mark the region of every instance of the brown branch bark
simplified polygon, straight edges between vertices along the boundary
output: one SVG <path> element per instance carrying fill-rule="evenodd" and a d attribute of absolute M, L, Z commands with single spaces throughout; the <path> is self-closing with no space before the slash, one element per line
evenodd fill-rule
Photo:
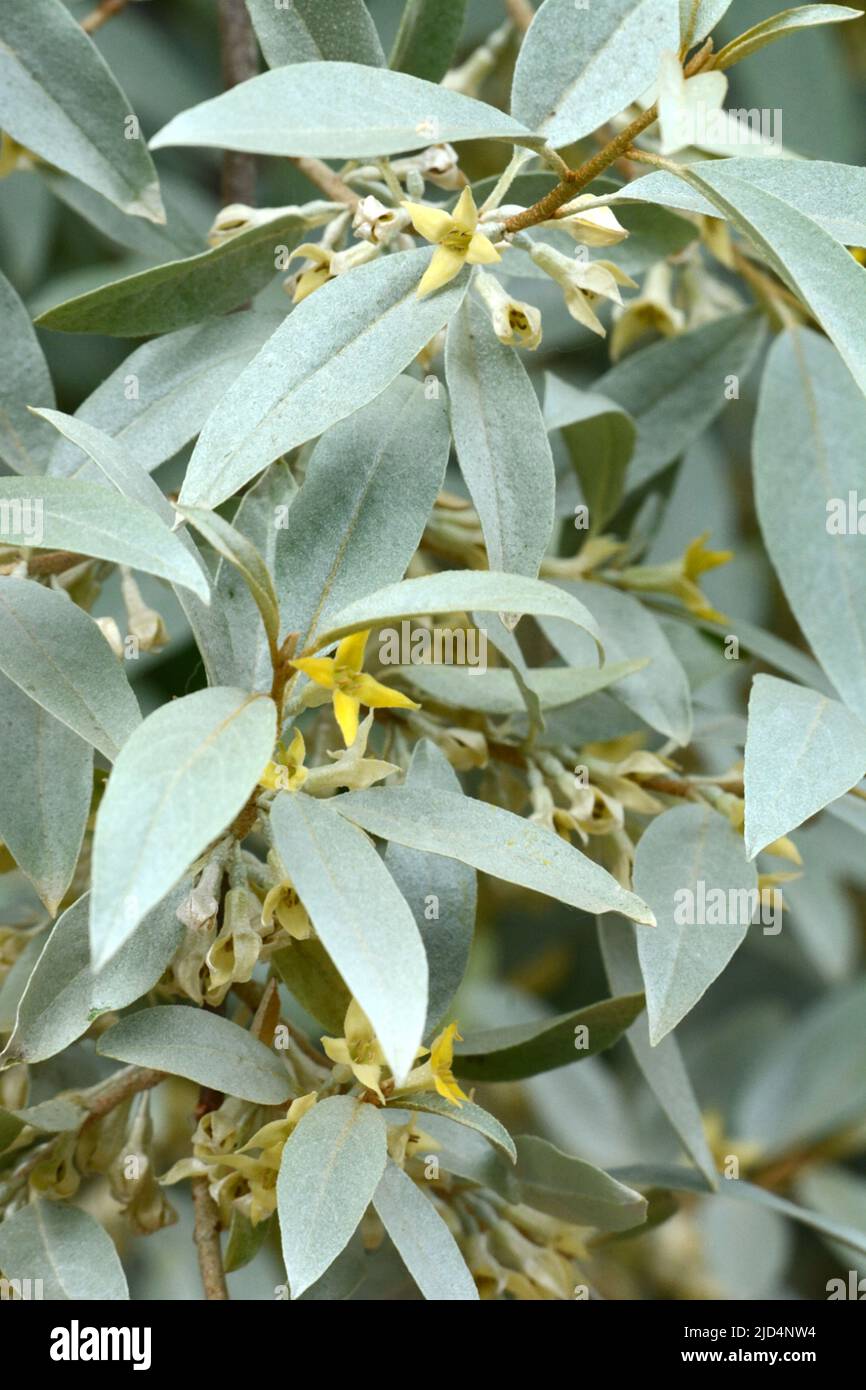
<path fill-rule="evenodd" d="M 327 165 L 315 157 L 294 157 L 292 161 L 301 172 L 333 202 L 343 203 L 354 210 L 361 198 Z"/>
<path fill-rule="evenodd" d="M 89 1113 L 87 1123 L 108 1113 L 135 1094 L 152 1088 L 161 1083 L 166 1077 L 166 1073 L 156 1070 L 131 1065 L 110 1077 L 107 1082 L 82 1097 L 83 1102 Z"/>
<path fill-rule="evenodd" d="M 209 1301 L 227 1301 L 229 1297 L 222 1260 L 219 1231 L 219 1215 L 217 1207 L 210 1193 L 206 1175 L 192 1178 L 192 1192 L 195 1218 L 194 1235 L 205 1298 Z"/>
<path fill-rule="evenodd" d="M 509 17 L 521 33 L 525 33 L 534 19 L 535 9 L 529 0 L 505 0 L 505 7 Z"/>
<path fill-rule="evenodd" d="M 258 49 L 254 31 L 244 0 L 218 0 L 218 9 L 223 83 L 226 90 L 255 76 L 259 69 Z M 223 157 L 221 192 L 223 204 L 241 203 L 250 206 L 255 205 L 257 172 L 256 157 L 251 154 L 227 150 Z"/>
<path fill-rule="evenodd" d="M 81 20 L 81 28 L 89 34 L 96 32 L 103 24 L 127 7 L 128 0 L 101 0 L 100 4 L 89 14 Z"/>

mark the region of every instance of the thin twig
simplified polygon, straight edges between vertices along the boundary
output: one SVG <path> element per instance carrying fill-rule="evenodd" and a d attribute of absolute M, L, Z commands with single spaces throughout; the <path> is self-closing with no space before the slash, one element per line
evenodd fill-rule
<path fill-rule="evenodd" d="M 511 20 L 521 33 L 525 33 L 531 25 L 535 16 L 535 9 L 529 0 L 505 0 L 505 7 Z"/>
<path fill-rule="evenodd" d="M 333 202 L 345 204 L 354 210 L 361 198 L 326 164 L 318 159 L 310 157 L 294 157 L 292 161 L 301 172 Z"/>
<path fill-rule="evenodd" d="M 258 49 L 254 31 L 244 0 L 219 0 L 219 23 L 223 85 L 227 90 L 255 76 L 259 69 Z M 224 205 L 239 203 L 252 207 L 256 199 L 256 157 L 252 154 L 226 150 L 223 157 L 221 191 Z"/>
<path fill-rule="evenodd" d="M 86 33 L 91 34 L 95 32 L 112 17 L 126 8 L 128 0 L 100 0 L 99 6 L 81 20 L 81 27 Z"/>
<path fill-rule="evenodd" d="M 81 1098 L 89 1113 L 86 1124 L 108 1113 L 137 1093 L 153 1088 L 166 1079 L 166 1072 L 134 1066 L 130 1066 L 112 1075 L 106 1083 L 84 1094 Z"/>
<path fill-rule="evenodd" d="M 221 1253 L 219 1230 L 219 1211 L 209 1191 L 207 1175 L 192 1178 L 192 1193 L 195 1218 L 194 1235 L 205 1298 L 209 1301 L 225 1301 L 229 1299 Z"/>

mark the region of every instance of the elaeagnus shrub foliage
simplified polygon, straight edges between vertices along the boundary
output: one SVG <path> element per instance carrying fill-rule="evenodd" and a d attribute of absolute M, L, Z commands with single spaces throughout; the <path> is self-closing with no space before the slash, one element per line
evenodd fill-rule
<path fill-rule="evenodd" d="M 866 173 L 862 167 L 865 32 L 860 11 L 833 3 L 775 11 L 757 0 L 113 0 L 2 0 L 0 7 L 0 453 L 0 1271 L 3 1296 L 60 1299 L 238 1298 L 516 1300 L 855 1297 L 866 1266 L 866 987 L 862 906 L 866 884 Z"/>

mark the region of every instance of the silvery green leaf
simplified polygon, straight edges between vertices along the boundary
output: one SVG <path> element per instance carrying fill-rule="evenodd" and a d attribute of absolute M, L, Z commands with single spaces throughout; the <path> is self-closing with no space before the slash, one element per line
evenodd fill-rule
<path fill-rule="evenodd" d="M 490 569 L 536 576 L 550 541 L 554 523 L 555 479 L 553 460 L 536 394 L 517 351 L 499 341 L 494 332 L 486 308 L 468 297 L 449 325 L 446 344 L 446 377 L 450 399 L 452 428 L 461 470 L 482 526 Z"/>
<path fill-rule="evenodd" d="M 273 751 L 276 734 L 276 708 L 270 699 L 233 688 L 216 687 L 177 699 L 153 712 L 126 743 L 110 778 L 98 812 L 94 836 L 91 907 L 91 943 L 94 962 L 99 969 L 117 952 L 139 923 L 180 878 L 188 867 L 241 811 Z"/>
<path fill-rule="evenodd" d="M 824 995 L 807 1011 L 799 1013 L 747 1075 L 736 1109 L 733 1131 L 737 1136 L 759 1144 L 765 1155 L 782 1154 L 799 1145 L 812 1144 L 862 1121 L 866 1112 L 866 1054 L 862 1045 L 862 1024 L 866 995 L 863 978 Z M 828 1080 L 827 1059 L 832 1058 L 832 1085 Z"/>
<path fill-rule="evenodd" d="M 583 1060 L 611 1047 L 632 1024 L 644 1008 L 644 994 L 638 993 L 602 1001 L 569 1013 L 533 1022 L 512 1024 L 471 1034 L 455 1046 L 454 1069 L 456 1075 L 480 1082 L 520 1080 Z M 577 1036 L 585 1028 L 586 1035 Z"/>
<path fill-rule="evenodd" d="M 679 17 L 671 0 L 605 0 L 605 4 L 575 5 L 574 0 L 545 0 L 529 29 L 519 55 L 512 92 L 512 110 L 517 119 L 539 132 L 556 148 L 567 145 L 587 135 L 619 113 L 656 81 L 662 52 L 679 48 Z"/>
<path fill-rule="evenodd" d="M 730 1195 L 740 1200 L 756 1203 L 802 1224 L 835 1242 L 839 1242 L 845 1246 L 850 1247 L 862 1254 L 866 1254 L 866 1231 L 852 1223 L 839 1221 L 815 1211 L 808 1210 L 768 1189 L 742 1180 L 730 1183 Z"/>
<path fill-rule="evenodd" d="M 411 1276 L 426 1299 L 440 1301 L 478 1301 L 479 1297 L 475 1282 L 451 1232 L 432 1204 L 408 1175 L 389 1158 L 373 1198 L 373 1205 Z"/>
<path fill-rule="evenodd" d="M 92 785 L 92 749 L 84 740 L 50 714 L 5 676 L 0 675 L 0 739 L 4 750 L 0 765 L 0 837 L 53 915 L 70 884 L 79 855 L 90 808 Z"/>
<path fill-rule="evenodd" d="M 433 1114 L 481 1134 L 506 1155 L 513 1163 L 516 1159 L 516 1151 L 513 1139 L 500 1121 L 481 1107 L 465 1100 L 459 1106 L 434 1091 L 430 1092 L 413 1092 L 396 1098 L 395 1105 L 399 1109 Z"/>
<path fill-rule="evenodd" d="M 488 612 L 482 625 L 475 613 L 470 616 L 476 628 L 484 627 L 487 640 L 499 652 L 511 674 L 519 692 L 526 712 L 530 737 L 543 730 L 545 724 L 539 697 L 531 685 L 531 677 L 519 642 L 514 631 L 507 627 L 500 616 Z"/>
<path fill-rule="evenodd" d="M 717 1182 L 715 1163 L 705 1135 L 700 1109 L 675 1038 L 669 1034 L 654 1046 L 650 1042 L 648 1017 L 642 1016 L 637 1018 L 626 1035 L 639 1068 L 686 1151 L 711 1187 L 715 1189 Z M 644 988 L 634 927 L 613 918 L 599 924 L 598 933 L 602 957 L 610 987 L 616 996 L 632 994 Z"/>
<path fill-rule="evenodd" d="M 356 269 L 327 283 L 297 307 L 234 384 L 203 428 L 180 495 L 183 505 L 217 506 L 282 453 L 319 435 L 378 396 L 417 355 L 459 307 L 468 283 L 467 272 L 441 291 L 419 302 L 415 291 L 431 255 L 425 250 L 395 254 Z"/>
<path fill-rule="evenodd" d="M 184 930 L 175 913 L 183 894 L 175 891 L 152 911 L 106 966 L 96 973 L 91 968 L 89 933 L 89 906 L 86 894 L 69 907 L 56 922 L 21 998 L 13 1031 L 3 1058 L 35 1063 L 57 1055 L 85 1033 L 99 1014 L 123 1008 L 141 998 L 155 985 L 172 959 Z"/>
<path fill-rule="evenodd" d="M 866 245 L 866 168 L 817 160 L 750 157 L 734 158 L 698 162 L 692 166 L 709 184 L 731 175 L 785 201 L 815 222 L 832 237 L 844 245 Z M 718 218 L 721 210 L 681 179 L 665 171 L 657 171 L 628 184 L 616 201 L 637 199 Z"/>
<path fill-rule="evenodd" d="M 279 1055 L 238 1024 L 209 1011 L 184 1005 L 162 1005 L 137 1011 L 122 1019 L 102 1034 L 96 1047 L 100 1055 L 135 1065 L 187 1078 L 218 1092 L 262 1105 L 283 1105 L 293 1094 L 288 1073 Z"/>
<path fill-rule="evenodd" d="M 272 0 L 246 0 L 247 8 L 267 64 L 271 69 L 293 64 L 326 61 L 351 61 L 372 66 L 384 66 L 385 58 L 375 26 L 363 0 L 331 0 L 324 5 L 318 0 L 283 0 L 279 6 Z"/>
<path fill-rule="evenodd" d="M 179 508 L 179 514 L 189 522 L 218 554 L 240 574 L 246 584 L 257 609 L 270 644 L 275 650 L 279 642 L 280 620 L 279 607 L 272 577 L 265 561 L 258 549 L 249 539 L 216 512 L 201 508 Z"/>
<path fill-rule="evenodd" d="M 187 214 L 190 202 L 189 192 L 179 175 L 162 174 L 161 193 L 167 221 L 162 225 L 125 213 L 95 190 L 51 165 L 39 163 L 34 171 L 56 198 L 118 247 L 126 248 L 158 262 L 198 253 L 202 248 L 204 217 L 190 218 Z M 181 197 L 170 196 L 173 188 L 177 190 Z"/>
<path fill-rule="evenodd" d="M 17 474 L 41 473 L 45 470 L 50 446 L 50 436 L 28 410 L 27 406 L 54 405 L 54 391 L 49 370 L 26 308 L 8 280 L 0 273 L 0 317 L 3 323 L 3 334 L 0 343 L 0 461 Z"/>
<path fill-rule="evenodd" d="M 858 783 L 866 773 L 866 725 L 840 703 L 807 688 L 766 675 L 755 676 L 749 702 L 748 734 L 745 752 L 745 840 L 749 858 L 796 827 Z"/>
<path fill-rule="evenodd" d="M 347 1245 L 372 1200 L 387 1161 L 387 1133 L 381 1111 L 345 1095 L 323 1099 L 305 1114 L 285 1146 L 277 1182 L 277 1199 L 283 1254 L 292 1296 L 295 1300 L 316 1281 Z"/>
<path fill-rule="evenodd" d="M 525 700 L 512 672 L 501 668 L 487 669 L 434 663 L 393 668 L 389 670 L 389 681 L 399 676 L 430 701 L 459 709 L 469 709 L 499 717 L 518 715 L 525 709 Z M 601 667 L 575 668 L 569 667 L 528 670 L 526 676 L 543 709 L 552 709 L 573 703 L 613 684 L 617 684 L 617 695 L 633 674 L 646 664 L 644 660 L 607 663 Z M 588 654 L 591 661 L 595 643 L 587 637 Z"/>
<path fill-rule="evenodd" d="M 601 531 L 616 511 L 622 497 L 627 469 L 634 452 L 636 437 L 636 426 L 630 415 L 611 400 L 594 392 L 581 392 L 568 387 L 568 422 L 562 428 L 563 438 L 583 496 L 589 510 L 589 529 L 591 534 Z"/>
<path fill-rule="evenodd" d="M 655 1046 L 682 1020 L 722 971 L 746 936 L 758 902 L 756 869 L 747 860 L 742 839 L 719 813 L 707 806 L 687 805 L 670 809 L 651 822 L 638 843 L 634 866 L 634 886 L 655 913 L 657 926 L 638 933 L 638 951 L 645 984 L 651 1043 Z"/>
<path fill-rule="evenodd" d="M 533 578 L 485 571 L 454 570 L 410 579 L 388 585 L 349 604 L 331 617 L 327 630 L 316 635 L 314 649 L 323 648 L 347 633 L 398 620 L 426 614 L 464 612 L 503 612 L 515 618 L 523 614 L 544 615 L 562 618 L 585 628 L 601 646 L 601 638 L 595 621 L 584 606 L 556 586 Z"/>
<path fill-rule="evenodd" d="M 683 43 L 690 49 L 700 42 L 716 25 L 730 7 L 732 0 L 679 0 L 681 36 Z"/>
<path fill-rule="evenodd" d="M 187 587 L 206 602 L 210 591 L 204 573 L 165 523 L 139 502 L 109 494 L 98 484 L 63 478 L 31 477 L 25 480 L 0 477 L 0 503 L 4 524 L 2 530 L 4 543 L 14 546 L 66 550 L 128 566 Z"/>
<path fill-rule="evenodd" d="M 0 670 L 40 706 L 112 760 L 141 720 L 137 701 L 123 671 L 95 622 L 66 596 L 28 580 L 0 577 Z"/>
<path fill-rule="evenodd" d="M 804 1205 L 832 1221 L 845 1223 L 854 1228 L 866 1242 L 866 1181 L 862 1176 L 833 1162 L 809 1167 L 795 1179 L 794 1194 Z M 861 1277 L 866 1273 L 865 1261 L 860 1260 L 858 1272 Z M 828 1236 L 831 1250 L 841 1253 L 837 1244 Z"/>
<path fill-rule="evenodd" d="M 266 72 L 176 116 L 151 140 L 151 149 L 180 145 L 213 147 L 282 156 L 313 156 L 348 159 L 394 154 L 438 143 L 484 139 L 539 146 L 545 141 L 510 116 L 485 103 L 407 74 L 345 62 L 299 64 Z"/>
<path fill-rule="evenodd" d="M 159 337 L 140 346 L 113 371 L 79 407 L 74 418 L 103 431 L 128 450 L 142 468 L 151 473 L 159 464 L 171 458 L 198 433 L 208 416 L 281 321 L 283 317 L 252 310 Z M 53 449 L 47 471 L 57 476 L 79 476 L 94 481 L 95 471 L 72 441 L 59 440 Z"/>
<path fill-rule="evenodd" d="M 293 940 L 290 945 L 274 952 L 272 959 L 280 978 L 293 996 L 308 1014 L 320 1024 L 328 1035 L 338 1037 L 343 1036 L 345 1015 L 351 1001 L 351 993 L 319 938 L 311 937 L 305 940 Z"/>
<path fill-rule="evenodd" d="M 0 25 L 0 126 L 17 142 L 88 185 L 127 212 L 160 223 L 165 221 L 156 172 L 128 100 L 120 89 L 100 53 L 60 0 L 28 0 L 27 4 L 4 5 Z"/>
<path fill-rule="evenodd" d="M 311 454 L 304 482 L 283 528 L 276 536 L 275 580 L 283 619 L 283 632 L 298 631 L 300 651 L 345 603 L 402 577 L 418 545 L 444 477 L 451 443 L 445 402 L 429 398 L 420 382 L 401 374 L 375 401 L 328 429 Z M 338 547 L 322 546 L 321 537 L 326 529 L 341 537 Z"/>
<path fill-rule="evenodd" d="M 216 246 L 188 258 L 173 260 L 107 284 L 66 301 L 42 313 L 36 321 L 40 327 L 71 333 L 90 333 L 129 338 L 168 333 L 229 313 L 265 287 L 277 273 L 277 252 L 291 250 L 303 237 L 310 224 L 297 209 L 234 235 Z"/>
<path fill-rule="evenodd" d="M 259 620 L 253 595 L 236 568 L 220 557 L 214 580 L 215 594 L 226 615 L 235 668 L 255 690 L 270 690 L 273 674 L 265 626 Z M 269 467 L 255 485 L 244 493 L 233 518 L 233 527 L 258 549 L 270 575 L 274 574 L 279 540 L 284 535 L 289 513 L 298 494 L 297 484 L 285 462 L 277 461 Z"/>
<path fill-rule="evenodd" d="M 331 803 L 298 793 L 284 792 L 272 804 L 270 823 L 276 850 L 326 950 L 371 1023 L 394 1074 L 402 1080 L 410 1070 L 422 1038 L 427 1008 L 427 963 L 418 928 L 410 908 L 370 841 L 354 826 L 337 815 Z"/>
<path fill-rule="evenodd" d="M 742 618 L 731 618 L 724 624 L 690 614 L 681 608 L 677 610 L 665 607 L 665 618 L 691 625 L 722 638 L 733 632 L 739 639 L 741 652 L 758 658 L 765 664 L 802 683 L 821 689 L 823 693 L 832 694 L 833 688 L 819 665 L 802 650 L 781 638 Z"/>
<path fill-rule="evenodd" d="M 618 682 L 615 695 L 651 726 L 683 746 L 689 742 L 692 726 L 691 696 L 686 674 L 656 618 L 634 597 L 602 584 L 568 581 L 561 586 L 581 601 L 593 613 L 602 634 L 607 661 L 621 666 L 642 657 L 650 662 Z M 592 659 L 590 640 L 572 625 L 558 619 L 540 618 L 540 627 L 565 661 L 575 665 Z"/>
<path fill-rule="evenodd" d="M 719 70 L 727 68 L 760 50 L 764 46 L 800 29 L 862 18 L 863 11 L 835 4 L 808 4 L 785 10 L 758 23 L 732 40 L 720 50 L 716 57 L 714 67 Z"/>
<path fill-rule="evenodd" d="M 616 402 L 631 415 L 638 429 L 635 451 L 628 470 L 629 490 L 637 488 L 690 448 L 726 406 L 726 379 L 736 377 L 741 385 L 754 363 L 765 337 L 764 318 L 754 310 L 725 316 L 683 335 L 667 339 L 631 354 L 603 375 L 593 389 Z M 545 412 L 548 428 L 561 428 L 573 421 L 580 406 L 571 387 L 549 376 Z"/>
<path fill-rule="evenodd" d="M 525 1203 L 562 1221 L 609 1231 L 627 1230 L 646 1221 L 647 1203 L 643 1196 L 593 1165 L 566 1154 L 544 1139 L 529 1135 L 516 1137 L 517 1156 L 517 1175 Z"/>
<path fill-rule="evenodd" d="M 274 1225 L 273 1217 L 260 1219 L 255 1226 L 240 1206 L 233 1204 L 228 1233 L 223 1254 L 223 1268 L 227 1274 L 245 1267 L 252 1262 L 273 1235 Z"/>
<path fill-rule="evenodd" d="M 84 464 L 85 476 L 152 511 L 166 527 L 172 528 L 176 521 L 176 512 L 155 482 L 127 452 L 124 445 L 85 421 L 54 411 L 40 411 L 41 415 L 79 451 L 84 453 L 89 462 Z M 232 648 L 227 618 L 221 603 L 212 598 L 209 575 L 199 552 L 186 530 L 173 533 L 208 590 L 206 603 L 187 586 L 174 585 L 176 595 L 186 615 L 201 652 L 210 684 L 226 684 L 247 673 L 238 671 Z"/>
<path fill-rule="evenodd" d="M 463 979 L 473 938 L 477 900 L 476 874 L 472 868 L 456 860 L 390 843 L 385 850 L 384 863 L 413 912 L 427 957 L 429 982 L 427 1016 L 422 1037 L 429 1038 L 442 1021 Z M 416 744 L 405 782 L 408 787 L 421 790 L 438 788 L 462 795 L 459 779 L 441 750 L 431 741 L 424 739 Z"/>
<path fill-rule="evenodd" d="M 64 1202 L 35 1199 L 5 1218 L 0 1229 L 0 1266 L 7 1278 L 41 1282 L 41 1298 L 53 1301 L 124 1301 L 129 1299 L 127 1283 L 114 1243 L 106 1231 L 83 1209 Z"/>
<path fill-rule="evenodd" d="M 458 859 L 507 882 L 515 883 L 592 913 L 614 911 L 641 921 L 653 920 L 646 903 L 621 887 L 607 871 L 546 828 L 503 809 L 447 790 L 418 791 L 408 786 L 355 792 L 337 798 L 337 810 L 373 835 L 418 849 Z"/>
<path fill-rule="evenodd" d="M 829 342 L 806 329 L 779 336 L 770 352 L 760 394 L 753 449 L 755 501 L 766 548 L 792 610 L 811 647 L 846 704 L 862 718 L 866 718 L 866 536 L 859 529 L 862 519 L 856 505 L 862 477 L 862 456 L 859 444 L 866 426 L 866 404 Z"/>
<path fill-rule="evenodd" d="M 396 71 L 408 72 L 432 82 L 439 82 L 452 65 L 466 14 L 468 0 L 405 0 L 401 21 L 390 57 L 389 66 Z"/>
<path fill-rule="evenodd" d="M 866 344 L 861 330 L 866 310 L 866 272 L 843 246 L 809 218 L 781 198 L 739 178 L 715 174 L 712 184 L 689 166 L 679 166 L 679 176 L 705 196 L 754 245 L 777 275 L 804 303 L 837 348 L 862 392 L 866 393 Z"/>

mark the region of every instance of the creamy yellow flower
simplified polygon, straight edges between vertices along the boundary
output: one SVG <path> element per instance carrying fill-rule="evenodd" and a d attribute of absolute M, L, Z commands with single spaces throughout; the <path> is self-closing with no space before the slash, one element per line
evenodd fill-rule
<path fill-rule="evenodd" d="M 308 915 L 289 880 L 284 878 L 269 890 L 265 897 L 261 913 L 263 927 L 268 931 L 272 930 L 275 923 L 294 940 L 306 940 L 311 936 L 312 928 Z"/>
<path fill-rule="evenodd" d="M 538 308 L 525 302 L 513 299 L 495 277 L 483 271 L 477 271 L 474 283 L 476 290 L 488 309 L 495 334 L 506 345 L 534 350 L 539 346 L 542 340 L 542 316 Z"/>
<path fill-rule="evenodd" d="M 611 360 L 617 361 L 638 342 L 648 334 L 654 333 L 664 337 L 676 336 L 684 331 L 686 324 L 685 313 L 673 304 L 671 296 L 671 268 L 664 262 L 660 262 L 649 271 L 640 294 L 632 299 L 627 305 L 614 311 L 614 324 L 611 340 Z"/>
<path fill-rule="evenodd" d="M 346 1012 L 344 1023 L 344 1038 L 322 1037 L 321 1042 L 328 1057 L 337 1064 L 348 1067 L 359 1082 L 368 1089 L 373 1091 L 383 1103 L 385 1099 L 380 1087 L 381 1074 L 385 1058 L 369 1020 L 356 1000 L 352 999 Z"/>
<path fill-rule="evenodd" d="M 275 760 L 268 762 L 259 780 L 259 785 L 269 790 L 285 790 L 296 791 L 305 783 L 309 771 L 303 766 L 306 752 L 304 739 L 299 729 L 295 731 L 287 751 L 282 744 L 278 745 L 278 752 Z"/>
<path fill-rule="evenodd" d="M 432 1089 L 460 1109 L 461 1102 L 469 1099 L 461 1089 L 453 1074 L 453 1053 L 455 1040 L 462 1041 L 457 1023 L 450 1023 L 431 1044 L 429 1059 L 419 1067 L 413 1069 L 402 1086 L 395 1091 L 396 1095 L 407 1092 Z"/>
<path fill-rule="evenodd" d="M 318 685 L 333 692 L 334 714 L 348 748 L 355 741 L 359 726 L 359 710 L 361 705 L 371 708 L 398 708 L 419 709 L 418 703 L 379 682 L 362 670 L 365 647 L 369 634 L 369 630 L 347 636 L 339 643 L 334 657 L 318 657 L 300 658 L 290 663 Z"/>
<path fill-rule="evenodd" d="M 307 264 L 297 276 L 292 276 L 286 283 L 286 288 L 292 290 L 293 303 L 297 304 L 330 280 L 377 257 L 380 253 L 380 247 L 364 240 L 338 253 L 317 243 L 307 243 L 299 245 L 289 258 L 289 262 L 301 256 L 306 258 Z"/>
<path fill-rule="evenodd" d="M 578 254 L 572 259 L 542 241 L 524 244 L 533 262 L 561 286 L 569 314 L 576 320 L 600 336 L 605 336 L 605 329 L 593 311 L 593 305 L 599 297 L 608 298 L 621 306 L 620 285 L 636 288 L 635 282 L 614 264 L 606 260 L 589 261 Z"/>
<path fill-rule="evenodd" d="M 623 587 L 636 591 L 666 593 L 680 599 L 686 609 L 698 617 L 717 622 L 725 622 L 724 615 L 715 610 L 703 594 L 697 582 L 702 574 L 727 563 L 734 557 L 731 551 L 709 551 L 705 544 L 710 532 L 705 532 L 689 544 L 681 560 L 662 565 L 633 567 L 621 571 L 618 577 Z"/>
<path fill-rule="evenodd" d="M 409 213 L 416 231 L 423 237 L 437 247 L 430 264 L 418 286 L 417 297 L 422 298 L 455 279 L 465 264 L 492 264 L 500 261 L 501 257 L 487 237 L 478 231 L 478 211 L 470 189 L 465 188 L 452 213 L 436 208 L 410 202 L 402 204 Z"/>
<path fill-rule="evenodd" d="M 578 242 L 587 246 L 600 247 L 615 245 L 627 238 L 629 233 L 618 220 L 609 207 L 586 207 L 595 200 L 590 196 L 582 196 L 559 209 L 555 217 L 549 225 L 554 225 L 565 230 Z"/>

